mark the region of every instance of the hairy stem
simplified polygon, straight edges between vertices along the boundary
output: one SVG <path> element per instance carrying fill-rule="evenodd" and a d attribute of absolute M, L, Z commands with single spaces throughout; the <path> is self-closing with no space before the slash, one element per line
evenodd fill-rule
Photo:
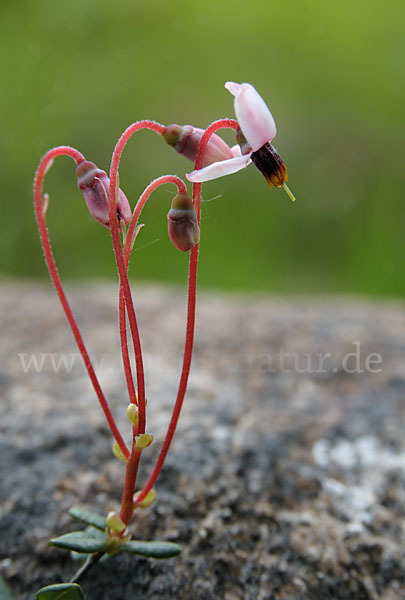
<path fill-rule="evenodd" d="M 133 429 L 133 439 L 131 451 L 127 466 L 122 502 L 120 516 L 127 525 L 132 515 L 133 507 L 133 496 L 141 452 L 135 446 L 135 438 L 138 433 L 144 434 L 146 426 L 146 405 L 144 372 L 141 343 L 127 272 L 128 264 L 125 260 L 122 250 L 119 235 L 119 228 L 116 216 L 118 183 L 118 172 L 121 155 L 125 146 L 132 135 L 142 129 L 150 129 L 161 135 L 165 129 L 163 125 L 149 120 L 143 120 L 130 125 L 124 132 L 118 141 L 113 153 L 110 170 L 109 208 L 110 228 L 114 252 L 120 280 L 120 315 L 124 314 L 122 296 L 124 301 L 133 343 L 135 357 L 137 386 L 138 424 Z M 135 394 L 128 352 L 128 347 L 126 335 L 125 318 L 120 316 L 120 329 L 122 345 L 123 360 L 130 398 L 135 402 Z M 127 237 L 129 245 L 132 241 L 136 220 L 134 221 Z"/>
<path fill-rule="evenodd" d="M 90 359 L 78 326 L 71 309 L 62 285 L 55 262 L 46 223 L 46 205 L 42 199 L 44 176 L 52 164 L 54 158 L 58 156 L 69 156 L 78 164 L 84 160 L 84 156 L 77 150 L 68 146 L 59 146 L 48 151 L 41 160 L 36 173 L 34 183 L 34 204 L 41 242 L 48 270 L 71 329 L 90 379 L 92 383 L 100 404 L 112 433 L 125 457 L 129 457 L 129 451 L 118 429 L 102 390 Z"/>
<path fill-rule="evenodd" d="M 133 238 L 140 215 L 143 208 L 153 191 L 165 183 L 171 183 L 175 184 L 180 192 L 186 192 L 186 187 L 183 181 L 177 177 L 172 175 L 165 175 L 151 182 L 144 191 L 140 197 L 134 210 L 132 218 L 128 229 L 126 241 L 124 247 L 124 261 L 126 270 L 128 271 L 129 259 L 133 244 Z M 127 464 L 124 487 L 121 506 L 120 516 L 124 523 L 128 524 L 131 518 L 133 511 L 133 498 L 141 453 L 141 451 L 134 446 L 136 441 L 135 437 L 138 433 L 138 426 L 133 426 L 133 444 L 130 457 Z M 121 286 L 120 290 L 119 307 L 119 312 L 120 330 L 126 329 L 124 294 Z M 124 354 L 128 352 L 127 343 L 123 353 Z M 129 357 L 127 353 L 125 360 L 129 362 Z"/>
<path fill-rule="evenodd" d="M 197 278 L 199 245 L 197 245 L 190 251 L 189 266 L 187 312 L 185 346 L 183 356 L 183 362 L 178 391 L 169 426 L 158 457 L 152 472 L 137 499 L 138 503 L 142 502 L 152 488 L 156 481 L 162 468 L 172 441 L 177 425 L 185 395 L 190 371 L 194 338 L 195 322 Z M 195 162 L 195 169 L 201 169 L 203 162 L 204 154 L 208 142 L 211 136 L 220 128 L 230 128 L 237 130 L 239 126 L 237 121 L 229 119 L 222 119 L 211 124 L 205 131 L 200 141 Z M 193 185 L 193 200 L 199 223 L 200 222 L 201 186 L 200 182 Z"/>
<path fill-rule="evenodd" d="M 119 274 L 120 284 L 120 289 L 122 289 L 127 311 L 129 324 L 132 337 L 135 355 L 136 370 L 138 394 L 139 418 L 139 433 L 144 433 L 146 424 L 145 403 L 145 387 L 143 362 L 141 345 L 136 316 L 120 241 L 119 232 L 119 225 L 116 217 L 117 211 L 118 171 L 121 156 L 124 148 L 131 136 L 136 132 L 142 129 L 150 129 L 161 135 L 165 129 L 163 125 L 150 120 L 144 120 L 132 124 L 123 133 L 117 143 L 112 156 L 110 171 L 110 178 L 109 201 L 110 228 L 115 258 Z M 129 360 L 124 359 L 124 368 L 130 368 Z M 129 380 L 129 372 L 126 379 Z M 125 351 L 125 343 L 123 348 Z"/>
<path fill-rule="evenodd" d="M 141 212 L 152 192 L 165 183 L 172 183 L 176 185 L 179 192 L 186 193 L 187 191 L 185 184 L 181 179 L 173 175 L 166 175 L 156 179 L 149 184 L 140 197 L 133 212 L 132 218 L 129 225 L 124 246 L 124 260 L 125 266 L 128 272 L 129 260 L 134 241 L 134 237 Z M 119 308 L 119 318 L 121 345 L 124 367 L 129 394 L 130 402 L 138 404 L 135 392 L 130 364 L 126 330 L 125 307 L 125 301 L 122 287 L 120 287 Z"/>

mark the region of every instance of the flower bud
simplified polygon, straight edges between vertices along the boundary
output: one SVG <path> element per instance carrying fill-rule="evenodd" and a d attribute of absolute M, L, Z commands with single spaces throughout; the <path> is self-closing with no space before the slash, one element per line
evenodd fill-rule
<path fill-rule="evenodd" d="M 194 162 L 196 158 L 199 144 L 205 130 L 199 128 L 195 128 L 189 125 L 182 126 L 173 124 L 166 127 L 163 133 L 163 137 L 167 143 L 175 149 L 179 153 Z M 233 154 L 231 149 L 222 138 L 214 133 L 210 138 L 205 149 L 203 159 L 203 167 L 207 166 L 212 163 L 232 158 Z"/>
<path fill-rule="evenodd" d="M 101 170 L 93 163 L 89 161 L 83 161 L 76 167 L 76 174 L 78 182 L 78 186 L 83 192 L 86 203 L 89 210 L 93 217 L 105 227 L 109 227 L 109 207 L 108 205 L 110 181 L 105 171 Z M 131 219 L 132 213 L 128 200 L 123 191 L 119 188 L 117 203 L 117 214 L 118 218 L 128 224 Z"/>
<path fill-rule="evenodd" d="M 154 436 L 150 434 L 145 433 L 143 434 L 137 435 L 135 438 L 135 444 L 137 448 L 142 449 L 143 449 L 151 445 L 153 441 Z"/>
<path fill-rule="evenodd" d="M 168 214 L 168 231 L 169 237 L 175 247 L 181 251 L 185 252 L 191 249 L 199 242 L 200 236 L 200 230 L 198 224 L 197 215 L 191 199 L 188 194 L 178 193 L 175 197 L 172 202 L 171 208 Z"/>
<path fill-rule="evenodd" d="M 125 530 L 126 526 L 119 516 L 115 511 L 110 511 L 107 516 L 106 519 L 107 526 L 112 530 L 118 533 L 122 533 Z"/>
<path fill-rule="evenodd" d="M 133 501 L 137 508 L 138 507 L 142 508 L 146 508 L 152 505 L 154 502 L 156 498 L 156 493 L 155 489 L 151 489 L 143 500 L 139 503 L 137 503 L 137 496 L 138 498 L 141 492 L 137 492 L 134 496 Z"/>

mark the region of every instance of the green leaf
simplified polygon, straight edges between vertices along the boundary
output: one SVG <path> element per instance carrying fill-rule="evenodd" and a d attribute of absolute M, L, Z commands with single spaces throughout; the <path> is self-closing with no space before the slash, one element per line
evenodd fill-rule
<path fill-rule="evenodd" d="M 119 551 L 124 551 L 143 556 L 148 557 L 162 559 L 169 558 L 179 555 L 183 548 L 178 544 L 164 541 L 130 541 L 123 544 L 119 547 Z"/>
<path fill-rule="evenodd" d="M 9 587 L 1 576 L 0 577 L 0 600 L 16 600 L 15 597 L 11 591 Z"/>
<path fill-rule="evenodd" d="M 85 524 L 96 528 L 104 531 L 106 527 L 106 519 L 101 515 L 97 513 L 78 507 L 72 507 L 69 511 L 70 516 L 75 519 Z"/>
<path fill-rule="evenodd" d="M 84 596 L 81 588 L 78 584 L 74 583 L 61 583 L 47 586 L 40 589 L 36 594 L 36 600 L 84 600 Z"/>
<path fill-rule="evenodd" d="M 81 563 L 79 564 L 84 564 L 88 557 L 84 554 L 82 553 L 78 553 L 74 551 L 71 551 L 70 553 L 70 557 L 75 561 Z"/>
<path fill-rule="evenodd" d="M 74 551 L 80 553 L 94 553 L 103 549 L 106 544 L 106 535 L 93 527 L 89 527 L 84 530 L 65 534 L 57 538 L 51 539 L 48 543 L 48 545 L 57 547 L 63 549 Z"/>

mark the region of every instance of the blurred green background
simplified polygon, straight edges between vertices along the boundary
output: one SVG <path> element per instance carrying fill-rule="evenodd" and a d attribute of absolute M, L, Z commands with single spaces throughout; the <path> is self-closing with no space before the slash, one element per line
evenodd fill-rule
<path fill-rule="evenodd" d="M 281 189 L 269 191 L 263 177 L 253 166 L 238 174 L 205 184 L 199 281 L 202 287 L 319 293 L 325 292 L 404 296 L 405 227 L 403 147 L 405 94 L 403 25 L 405 16 L 404 0 L 342 0 L 338 1 L 312 0 L 281 2 L 266 0 L 206 2 L 142 0 L 108 1 L 2 0 L 0 7 L 1 86 L 0 109 L 0 142 L 2 191 L 0 272 L 5 276 L 46 277 L 32 210 L 32 177 L 41 155 L 53 145 L 73 145 L 104 169 L 108 169 L 113 146 L 125 126 L 138 119 L 150 117 L 165 124 L 178 123 L 204 127 L 217 118 L 233 115 L 232 96 L 222 87 L 226 80 L 251 82 L 267 102 L 279 127 L 275 144 L 289 169 L 289 185 L 298 198 L 294 205 Z M 68 158 L 56 160 L 44 187 L 50 195 L 49 222 L 60 272 L 67 278 L 115 278 L 109 233 L 90 218 L 76 185 L 73 163 Z M 166 216 L 174 192 L 168 185 L 154 194 L 142 216 L 145 226 L 138 239 L 131 266 L 132 280 L 184 281 L 187 259 L 168 242 Z M 121 166 L 121 184 L 133 204 L 150 180 L 167 172 L 183 176 L 192 166 L 151 132 L 141 132 L 128 144 Z M 233 134 L 223 134 L 233 144 Z"/>

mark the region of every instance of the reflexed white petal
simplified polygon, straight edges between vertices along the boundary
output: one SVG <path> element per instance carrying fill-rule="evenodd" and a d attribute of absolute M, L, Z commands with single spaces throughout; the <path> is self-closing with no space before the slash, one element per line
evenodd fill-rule
<path fill-rule="evenodd" d="M 233 157 L 237 157 L 242 155 L 241 149 L 239 145 L 240 144 L 237 144 L 233 146 L 232 145 L 231 150 Z"/>
<path fill-rule="evenodd" d="M 243 82 L 239 87 L 234 103 L 234 107 L 236 116 L 242 131 L 247 141 L 253 150 L 256 151 L 266 143 L 271 141 L 276 135 L 276 126 L 272 115 L 264 101 L 252 85 Z"/>
<path fill-rule="evenodd" d="M 225 87 L 232 95 L 236 96 L 238 93 L 241 86 L 238 84 L 234 82 L 227 82 L 225 83 Z"/>
<path fill-rule="evenodd" d="M 238 156 L 234 158 L 214 163 L 200 170 L 195 170 L 189 174 L 186 174 L 187 179 L 192 182 L 205 182 L 227 175 L 234 173 L 246 167 L 251 161 L 250 154 L 242 156 Z"/>

